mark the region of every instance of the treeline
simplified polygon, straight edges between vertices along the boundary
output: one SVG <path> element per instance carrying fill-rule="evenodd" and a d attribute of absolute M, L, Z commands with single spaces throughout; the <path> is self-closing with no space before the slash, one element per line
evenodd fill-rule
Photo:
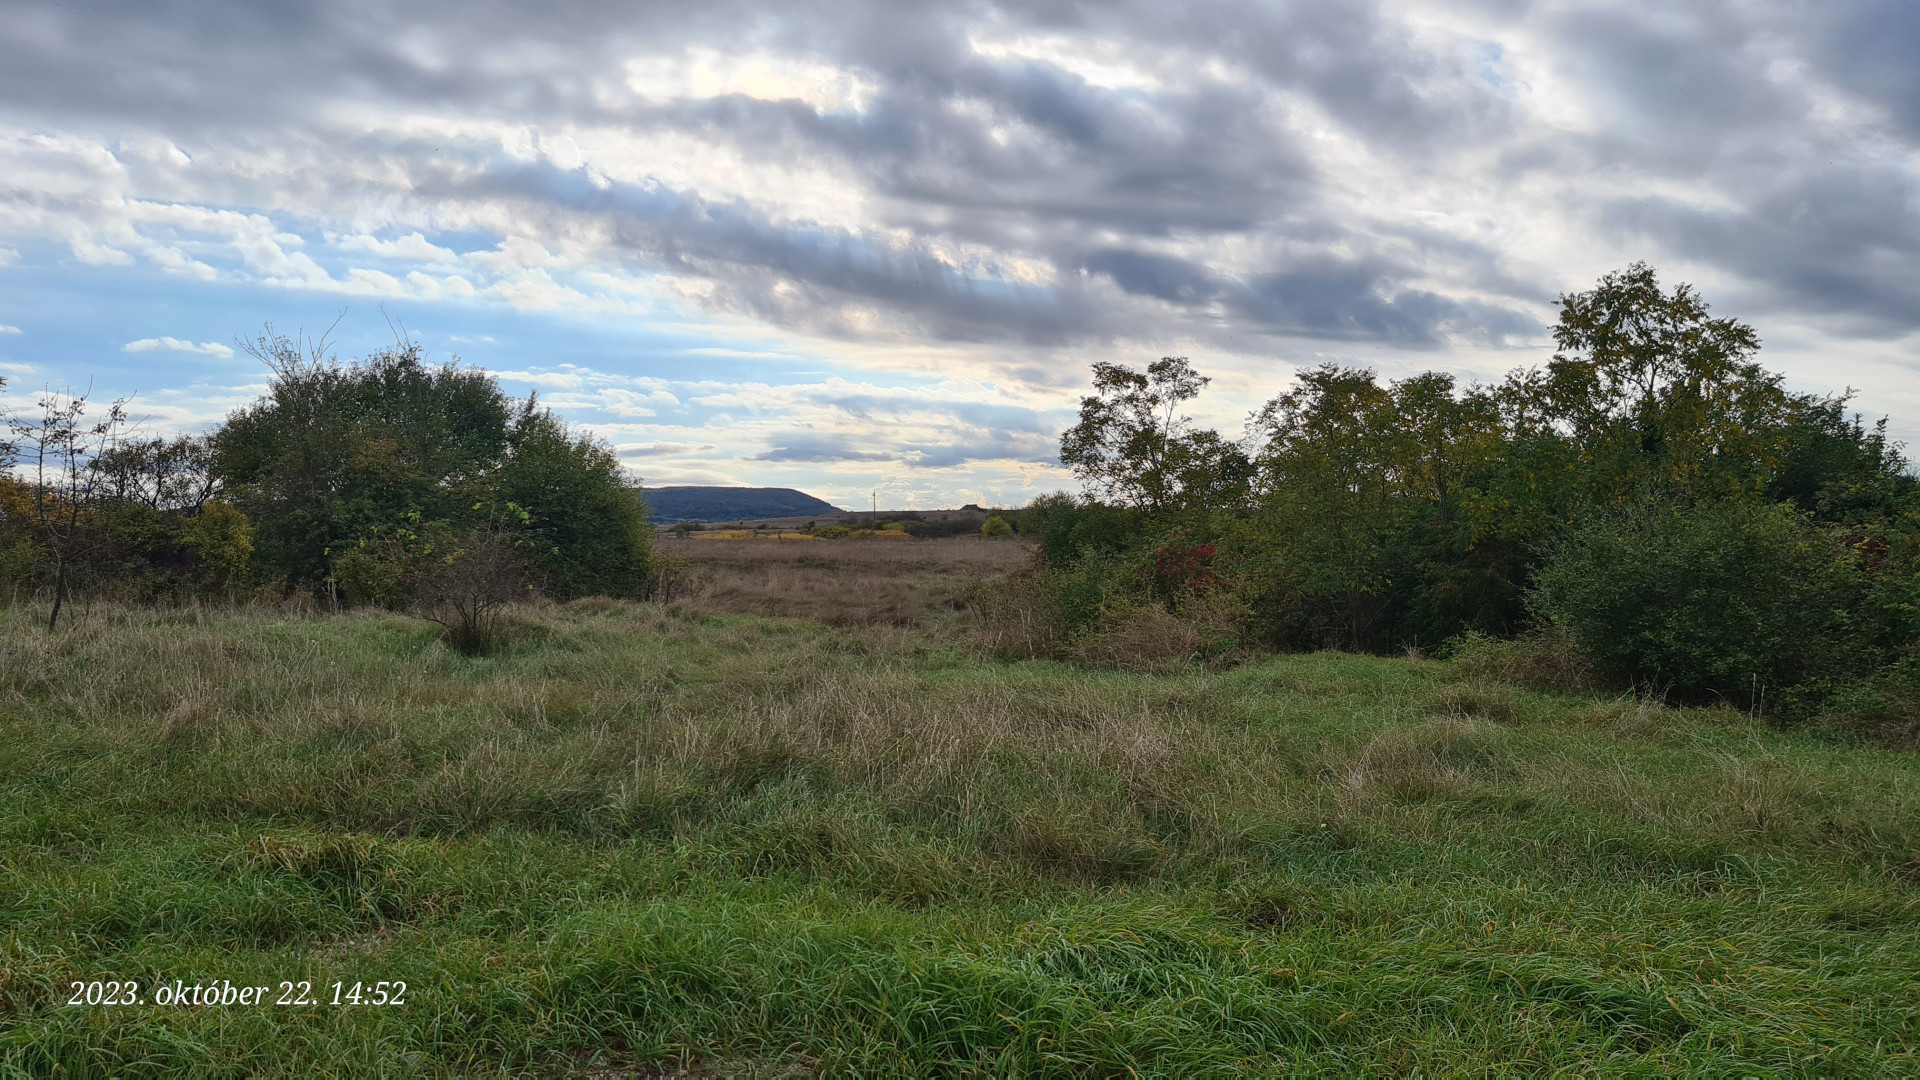
<path fill-rule="evenodd" d="M 139 602 L 218 596 L 304 597 L 337 605 L 375 604 L 416 610 L 483 638 L 499 606 L 535 591 L 562 598 L 593 594 L 632 596 L 647 588 L 651 534 L 645 503 L 606 445 L 571 429 L 532 397 L 512 398 L 484 371 L 427 362 L 419 345 L 404 341 L 351 364 L 333 359 L 324 341 L 299 341 L 267 332 L 248 348 L 272 374 L 268 393 L 202 436 L 138 438 L 120 401 L 93 416 L 84 397 L 49 393 L 34 414 L 9 419 L 8 472 L 0 481 L 0 594 L 47 602 L 51 626 L 69 603 L 103 595 Z"/>
<path fill-rule="evenodd" d="M 1207 383 L 1183 358 L 1160 359 L 1143 372 L 1100 363 L 1077 425 L 1063 434 L 1061 458 L 1087 485 L 1084 497 L 1044 497 L 1021 514 L 1020 531 L 1042 539 L 1038 567 L 1018 589 L 1035 600 L 1005 618 L 1041 628 L 1012 645 L 1053 650 L 1133 621 L 1183 619 L 1210 648 L 1482 650 L 1505 638 L 1535 649 L 1571 650 L 1589 671 L 1681 694 L 1805 708 L 1903 668 L 1920 633 L 1920 496 L 1898 445 L 1848 411 L 1848 397 L 1792 393 L 1755 359 L 1760 343 L 1751 326 L 1714 315 L 1689 286 L 1663 292 L 1652 269 L 1640 263 L 1562 301 L 1552 360 L 1491 385 L 1466 385 L 1435 371 L 1384 383 L 1368 370 L 1327 365 L 1305 372 L 1254 415 L 1238 441 L 1196 427 L 1179 412 Z"/>

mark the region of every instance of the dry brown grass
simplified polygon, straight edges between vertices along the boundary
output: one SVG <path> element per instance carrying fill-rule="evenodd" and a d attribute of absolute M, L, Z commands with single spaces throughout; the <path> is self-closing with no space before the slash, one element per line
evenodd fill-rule
<path fill-rule="evenodd" d="M 925 626 L 939 622 L 943 613 L 956 611 L 966 587 L 979 580 L 1011 572 L 1027 564 L 1031 548 L 1018 540 L 961 538 L 886 543 L 852 539 L 792 541 L 768 540 L 710 541 L 661 538 L 656 547 L 689 562 L 691 583 L 687 599 L 675 605 L 686 611 L 804 618 L 841 626 Z"/>
<path fill-rule="evenodd" d="M 1191 660 L 1206 644 L 1208 637 L 1201 627 L 1168 611 L 1158 603 L 1126 606 L 1105 611 L 1093 631 L 1072 650 L 1076 658 L 1095 665 L 1133 671 L 1149 671 Z"/>

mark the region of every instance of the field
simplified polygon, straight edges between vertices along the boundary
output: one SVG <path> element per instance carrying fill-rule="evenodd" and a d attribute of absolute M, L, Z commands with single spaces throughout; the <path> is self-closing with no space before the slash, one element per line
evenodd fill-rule
<path fill-rule="evenodd" d="M 1021 568 L 1031 549 L 1016 540 L 950 539 L 933 542 L 870 539 L 776 540 L 662 539 L 656 549 L 689 561 L 681 608 L 705 612 L 804 618 L 838 626 L 913 626 L 932 631 L 943 626 L 969 583 Z"/>
<path fill-rule="evenodd" d="M 1552 696 L 1470 679 L 1439 661 L 1321 653 L 1148 674 L 986 658 L 969 645 L 958 585 L 1018 547 L 869 544 L 838 558 L 819 545 L 691 540 L 714 549 L 694 598 L 668 606 L 589 601 L 535 611 L 504 654 L 472 660 L 446 650 L 427 624 L 394 615 L 96 609 L 52 636 L 29 610 L 0 611 L 0 1072 L 12 1075 L 1215 1075 L 1500 1072 L 1859 1074 L 1920 1071 L 1920 775 L 1914 756 L 1777 730 L 1733 710 L 1678 710 L 1630 698 Z M 68 1006 L 72 982 L 230 983 L 271 988 L 267 1004 Z M 333 983 L 405 981 L 404 1005 L 332 1005 Z M 282 982 L 311 982 L 317 1006 L 274 1005 Z"/>

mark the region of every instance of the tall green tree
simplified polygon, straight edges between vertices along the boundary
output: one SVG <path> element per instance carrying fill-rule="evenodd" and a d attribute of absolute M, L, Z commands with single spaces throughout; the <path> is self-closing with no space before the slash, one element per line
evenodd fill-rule
<path fill-rule="evenodd" d="M 1264 441 L 1258 456 L 1257 513 L 1242 534 L 1241 548 L 1277 590 L 1296 599 L 1305 643 L 1367 649 L 1397 640 L 1443 637 L 1466 625 L 1498 629 L 1511 620 L 1519 598 L 1501 548 L 1490 562 L 1480 548 L 1498 537 L 1498 510 L 1486 496 L 1487 479 L 1503 448 L 1499 412 L 1484 390 L 1457 392 L 1452 376 L 1433 372 L 1381 386 L 1371 370 L 1325 365 L 1299 374 L 1292 389 L 1270 401 L 1254 418 L 1252 428 Z"/>
<path fill-rule="evenodd" d="M 1062 435 L 1060 459 L 1097 498 L 1156 514 L 1168 511 L 1235 507 L 1244 501 L 1253 469 L 1243 450 L 1211 430 L 1197 429 L 1181 407 L 1198 396 L 1210 380 L 1196 372 L 1185 357 L 1166 357 L 1150 363 L 1145 373 L 1105 361 L 1093 365 L 1095 393 L 1082 399 L 1078 423 Z"/>
<path fill-rule="evenodd" d="M 1788 430 L 1799 406 L 1779 377 L 1753 360 L 1761 345 L 1753 328 L 1732 318 L 1716 318 L 1689 284 L 1663 291 L 1652 268 L 1640 262 L 1602 277 L 1593 290 L 1563 296 L 1554 336 L 1558 349 L 1545 369 L 1514 372 L 1501 391 L 1517 436 L 1542 436 L 1563 456 L 1548 488 L 1578 503 L 1618 503 L 1650 488 L 1683 491 L 1695 497 L 1756 496 L 1783 459 Z"/>

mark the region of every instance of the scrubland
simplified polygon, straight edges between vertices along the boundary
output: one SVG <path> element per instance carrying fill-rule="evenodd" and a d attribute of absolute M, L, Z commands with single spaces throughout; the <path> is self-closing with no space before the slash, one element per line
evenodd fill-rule
<path fill-rule="evenodd" d="M 1253 1075 L 1309 1072 L 1882 1073 L 1920 1070 L 1920 787 L 1913 755 L 1773 727 L 1734 709 L 1678 709 L 1630 696 L 1540 694 L 1429 660 L 1312 653 L 1130 672 L 1041 660 L 995 661 L 971 643 L 961 586 L 1017 545 L 878 544 L 815 567 L 822 545 L 718 544 L 696 598 L 668 606 L 589 600 L 531 611 L 502 653 L 463 658 L 420 621 L 390 614 L 294 615 L 282 611 L 97 609 L 50 635 L 31 611 L 0 612 L 0 1071 L 21 1075 Z M 95 979 L 248 983 L 405 980 L 401 1007 L 67 1007 L 70 982 Z"/>

